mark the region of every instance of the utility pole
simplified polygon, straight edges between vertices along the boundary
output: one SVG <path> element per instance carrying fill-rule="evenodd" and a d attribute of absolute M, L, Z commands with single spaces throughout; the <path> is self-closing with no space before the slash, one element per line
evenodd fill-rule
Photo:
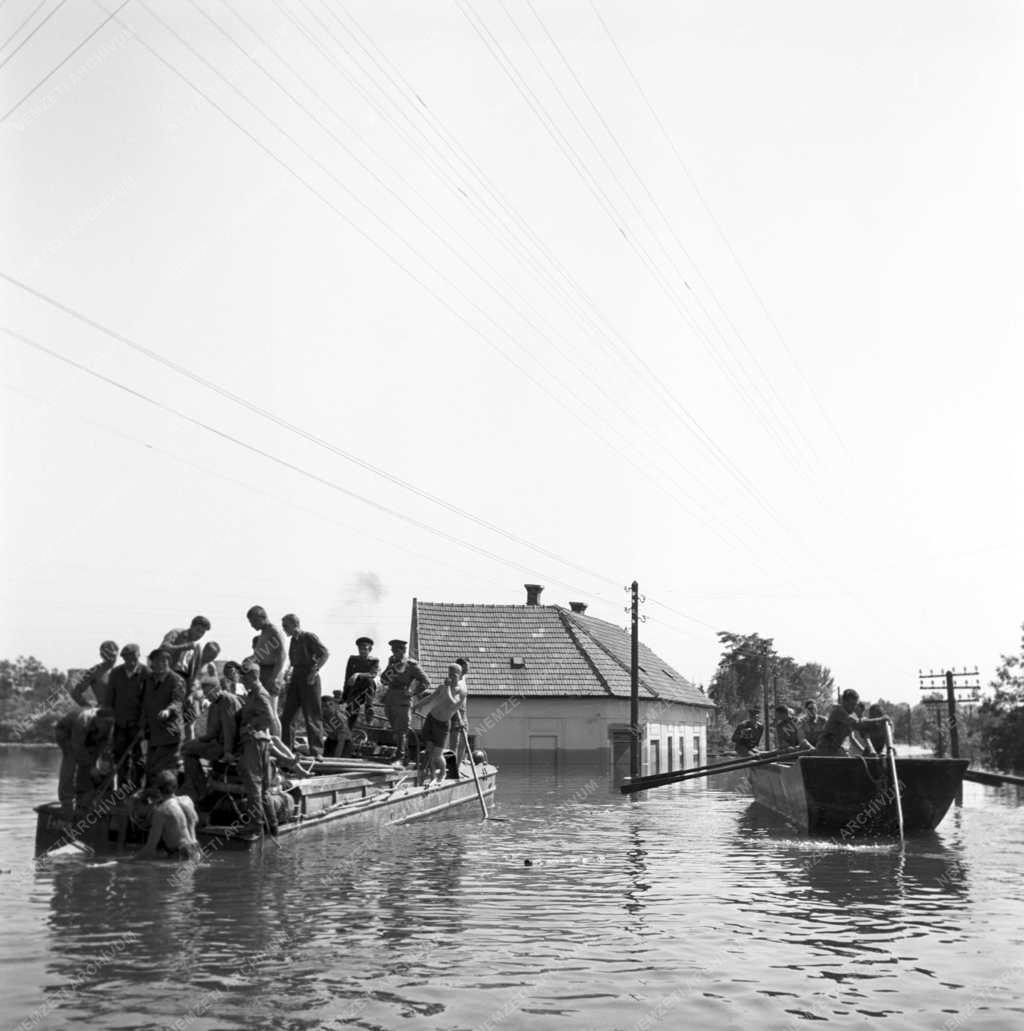
<path fill-rule="evenodd" d="M 638 631 L 640 619 L 639 614 L 639 595 L 638 584 L 635 579 L 629 588 L 631 592 L 631 653 L 630 676 L 630 725 L 631 729 L 630 752 L 630 777 L 635 779 L 641 776 L 641 758 L 640 753 L 641 731 L 639 720 L 639 640 Z"/>
<path fill-rule="evenodd" d="M 950 751 L 953 758 L 959 758 L 959 730 L 957 716 L 957 691 L 970 691 L 969 699 L 973 701 L 978 697 L 980 691 L 979 672 L 976 668 L 969 672 L 965 666 L 960 673 L 951 669 L 937 673 L 930 670 L 926 675 L 919 669 L 919 685 L 921 690 L 934 691 L 939 689 L 939 684 L 933 681 L 944 681 L 949 728 Z M 940 754 L 943 754 L 941 731 L 941 715 L 938 720 L 940 731 Z M 974 679 L 973 683 L 967 682 L 957 683 L 958 678 L 962 680 Z"/>
<path fill-rule="evenodd" d="M 768 676 L 768 649 L 767 645 L 762 645 L 762 685 L 764 716 L 764 746 L 766 751 L 771 749 L 771 735 L 770 731 L 771 727 L 769 709 Z"/>

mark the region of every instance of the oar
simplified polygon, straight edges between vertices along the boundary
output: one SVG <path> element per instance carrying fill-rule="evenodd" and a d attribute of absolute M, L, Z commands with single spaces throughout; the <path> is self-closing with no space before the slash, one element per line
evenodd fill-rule
<path fill-rule="evenodd" d="M 653 774 L 641 779 L 652 784 L 656 782 L 672 783 L 680 773 L 693 774 L 707 772 L 709 775 L 719 771 L 727 771 L 731 768 L 743 765 L 750 761 L 775 758 L 787 755 L 793 750 L 789 748 L 760 752 L 755 752 L 745 756 L 740 756 L 720 762 L 667 773 Z"/>
<path fill-rule="evenodd" d="M 896 762 L 894 744 L 892 734 L 892 725 L 886 720 L 885 729 L 889 759 L 895 797 L 898 820 L 899 834 L 902 841 L 904 838 L 904 822 Z"/>
<path fill-rule="evenodd" d="M 804 749 L 791 749 L 753 757 L 731 763 L 696 769 L 678 771 L 673 773 L 637 778 L 619 786 L 622 794 L 631 794 L 652 788 L 713 775 L 719 772 L 734 772 L 778 761 L 782 758 L 794 757 L 803 754 L 810 754 Z"/>
<path fill-rule="evenodd" d="M 468 733 L 465 725 L 460 719 L 459 729 L 465 745 L 484 820 L 508 822 L 502 817 L 493 817 L 488 812 L 481 784 L 476 769 L 476 763 L 473 757 L 468 738 Z"/>

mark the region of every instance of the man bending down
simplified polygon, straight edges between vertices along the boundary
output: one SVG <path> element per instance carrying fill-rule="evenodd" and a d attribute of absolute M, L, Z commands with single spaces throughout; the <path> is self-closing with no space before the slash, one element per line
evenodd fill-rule
<path fill-rule="evenodd" d="M 155 785 L 159 800 L 153 811 L 149 837 L 145 845 L 136 853 L 134 858 L 155 858 L 158 854 L 157 849 L 162 845 L 171 858 L 192 859 L 199 853 L 199 847 L 195 834 L 197 815 L 193 802 L 189 797 L 176 795 L 177 777 L 173 771 L 163 770 L 157 775 Z"/>
<path fill-rule="evenodd" d="M 422 739 L 428 746 L 433 778 L 430 784 L 441 784 L 444 780 L 447 773 L 443 754 L 448 738 L 452 717 L 459 713 L 466 700 L 467 691 L 462 678 L 462 667 L 457 664 L 451 664 L 448 668 L 447 678 L 433 695 L 422 705 L 421 710 L 427 712 L 421 735 Z"/>

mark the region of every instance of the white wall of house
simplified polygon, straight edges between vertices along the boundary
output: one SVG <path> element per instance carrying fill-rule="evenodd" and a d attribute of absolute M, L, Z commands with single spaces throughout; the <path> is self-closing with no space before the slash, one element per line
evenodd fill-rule
<path fill-rule="evenodd" d="M 611 761 L 614 732 L 629 734 L 629 701 L 625 699 L 595 698 L 574 698 L 498 697 L 471 695 L 469 711 L 470 733 L 495 761 L 564 762 Z M 640 719 L 643 726 L 642 764 L 646 773 L 694 766 L 707 758 L 706 720 L 710 709 L 671 702 L 641 702 Z"/>

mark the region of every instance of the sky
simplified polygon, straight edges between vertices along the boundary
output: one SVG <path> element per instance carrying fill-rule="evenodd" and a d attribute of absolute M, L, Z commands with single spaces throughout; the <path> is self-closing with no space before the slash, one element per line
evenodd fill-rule
<path fill-rule="evenodd" d="M 841 686 L 900 701 L 919 697 L 918 670 L 978 667 L 984 682 L 1019 643 L 1024 611 L 1019 421 L 1022 377 L 1021 12 L 1014 2 L 866 4 L 479 0 L 325 3 L 321 0 L 2 0 L 0 7 L 0 257 L 1 655 L 33 654 L 56 668 L 90 665 L 103 638 L 150 646 L 201 611 L 227 657 L 248 651 L 248 607 L 295 613 L 341 657 L 359 634 L 407 637 L 412 601 L 525 603 L 524 583 L 544 584 L 543 603 L 588 602 L 589 613 L 626 626 L 627 584 L 641 584 L 644 641 L 695 682 L 709 683 L 720 653 L 717 630 L 768 635 L 781 653 L 829 666 Z"/>

